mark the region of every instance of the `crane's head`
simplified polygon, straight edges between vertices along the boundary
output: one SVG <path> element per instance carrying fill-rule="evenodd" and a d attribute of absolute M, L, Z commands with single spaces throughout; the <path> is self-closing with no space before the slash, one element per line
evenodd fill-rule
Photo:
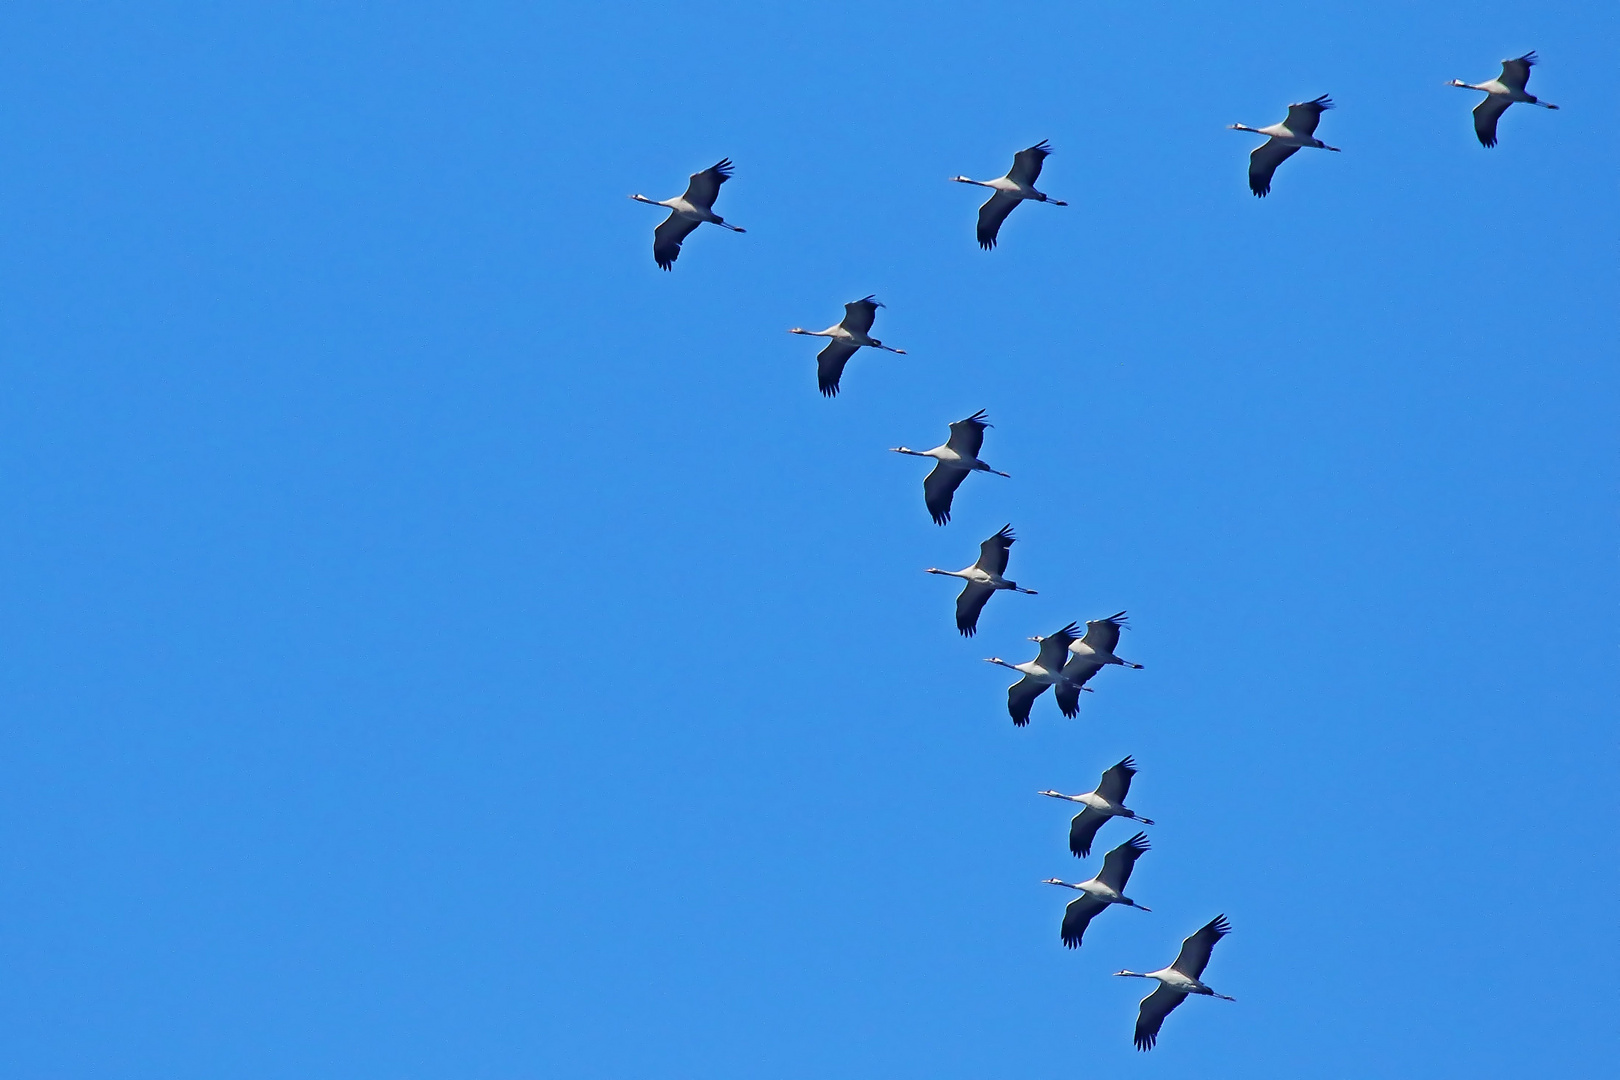
<path fill-rule="evenodd" d="M 1060 798 L 1067 798 L 1067 796 L 1054 790 L 1043 790 L 1036 793 L 1045 796 Z"/>
<path fill-rule="evenodd" d="M 1071 888 L 1072 889 L 1078 888 L 1078 886 L 1056 878 L 1044 879 L 1041 883 Z"/>

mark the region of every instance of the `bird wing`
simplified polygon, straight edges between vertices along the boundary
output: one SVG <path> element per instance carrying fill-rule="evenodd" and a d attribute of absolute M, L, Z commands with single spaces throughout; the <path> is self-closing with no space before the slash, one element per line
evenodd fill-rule
<path fill-rule="evenodd" d="M 986 413 L 983 409 L 969 417 L 949 425 L 950 435 L 946 444 L 947 448 L 967 459 L 976 459 L 983 443 L 985 429 L 991 425 L 985 420 Z"/>
<path fill-rule="evenodd" d="M 1264 197 L 1270 192 L 1272 176 L 1279 165 L 1298 151 L 1299 147 L 1286 144 L 1275 138 L 1271 138 L 1266 142 L 1252 151 L 1249 172 L 1249 185 L 1253 194 L 1259 197 Z"/>
<path fill-rule="evenodd" d="M 1008 688 L 1008 711 L 1015 725 L 1020 727 L 1028 724 L 1031 709 L 1034 702 L 1046 688 L 1048 684 L 1026 675 L 1019 681 Z"/>
<path fill-rule="evenodd" d="M 1118 643 L 1121 629 L 1126 620 L 1126 612 L 1122 611 L 1104 619 L 1088 621 L 1082 643 L 1101 654 L 1111 654 Z"/>
<path fill-rule="evenodd" d="M 1101 665 L 1087 658 L 1075 657 L 1071 656 L 1062 669 L 1062 674 L 1071 682 L 1058 685 L 1055 692 L 1060 709 L 1065 717 L 1072 718 L 1078 714 L 1080 689 L 1101 669 Z"/>
<path fill-rule="evenodd" d="M 1073 949 L 1080 947 L 1085 930 L 1094 917 L 1109 906 L 1106 902 L 1098 900 L 1088 895 L 1083 895 L 1067 904 L 1061 928 L 1061 939 L 1066 947 Z"/>
<path fill-rule="evenodd" d="M 1530 70 L 1539 60 L 1533 51 L 1520 57 L 1502 61 L 1502 69 L 1498 81 L 1511 90 L 1524 91 L 1530 74 Z"/>
<path fill-rule="evenodd" d="M 1009 549 L 1015 541 L 1011 525 L 1007 524 L 996 534 L 981 543 L 981 553 L 975 564 L 977 568 L 991 574 L 1000 575 L 1006 571 Z"/>
<path fill-rule="evenodd" d="M 935 524 L 944 525 L 949 521 L 954 492 L 966 478 L 967 470 L 951 467 L 942 462 L 936 464 L 924 481 L 925 504 Z"/>
<path fill-rule="evenodd" d="M 1048 671 L 1057 672 L 1062 670 L 1069 647 L 1077 637 L 1077 624 L 1072 622 L 1063 628 L 1041 640 L 1037 660 Z"/>
<path fill-rule="evenodd" d="M 1118 892 L 1123 890 L 1127 884 L 1136 861 L 1150 846 L 1144 833 L 1138 832 L 1135 836 L 1113 849 L 1105 856 L 1103 869 L 1097 876 L 1097 880 Z"/>
<path fill-rule="evenodd" d="M 1048 142 L 1044 140 L 1038 144 L 1015 153 L 1013 165 L 1006 178 L 1024 186 L 1033 185 L 1040 175 L 1044 160 L 1052 152 Z"/>
<path fill-rule="evenodd" d="M 733 166 L 728 157 L 706 170 L 690 175 L 689 185 L 684 195 L 685 200 L 695 206 L 707 209 L 711 208 L 718 194 L 721 185 L 731 177 Z"/>
<path fill-rule="evenodd" d="M 1476 135 L 1483 147 L 1490 148 L 1497 144 L 1497 128 L 1499 119 L 1512 103 L 1505 95 L 1487 94 L 1485 98 L 1472 110 Z"/>
<path fill-rule="evenodd" d="M 996 590 L 991 586 L 975 582 L 969 582 L 958 597 L 956 608 L 956 619 L 958 628 L 963 636 L 971 637 L 976 633 L 977 621 L 988 600 Z"/>
<path fill-rule="evenodd" d="M 847 330 L 855 334 L 862 335 L 868 334 L 873 324 L 876 308 L 884 306 L 873 297 L 869 295 L 863 299 L 845 304 L 846 315 L 840 324 Z"/>
<path fill-rule="evenodd" d="M 1132 778 L 1137 771 L 1133 757 L 1128 756 L 1104 772 L 1095 793 L 1115 805 L 1122 804 L 1128 793 Z"/>
<path fill-rule="evenodd" d="M 682 241 L 694 230 L 698 227 L 698 222 L 674 212 L 655 228 L 653 253 L 657 265 L 664 270 L 671 270 L 680 252 Z"/>
<path fill-rule="evenodd" d="M 1293 135 L 1304 138 L 1312 136 L 1318 125 L 1322 112 L 1335 107 L 1328 95 L 1323 95 L 1311 101 L 1291 104 L 1284 124 Z"/>
<path fill-rule="evenodd" d="M 1221 914 L 1186 939 L 1177 957 L 1171 968 L 1193 979 L 1199 979 L 1209 961 L 1213 946 L 1232 929 L 1225 916 Z"/>
<path fill-rule="evenodd" d="M 1095 836 L 1109 816 L 1088 807 L 1072 818 L 1069 839 L 1070 850 L 1077 857 L 1084 858 L 1089 857 Z"/>
<path fill-rule="evenodd" d="M 1015 196 L 1004 192 L 996 191 L 979 209 L 977 228 L 977 239 L 982 249 L 991 250 L 996 246 L 999 230 L 1003 222 L 1021 200 Z"/>
<path fill-rule="evenodd" d="M 819 389 L 824 396 L 832 397 L 838 395 L 841 376 L 848 361 L 860 347 L 850 343 L 835 339 L 829 342 L 817 355 Z"/>
<path fill-rule="evenodd" d="M 1138 1050 L 1146 1051 L 1153 1049 L 1165 1017 L 1184 1001 L 1188 994 L 1161 985 L 1141 1001 L 1134 1036 L 1134 1042 Z"/>

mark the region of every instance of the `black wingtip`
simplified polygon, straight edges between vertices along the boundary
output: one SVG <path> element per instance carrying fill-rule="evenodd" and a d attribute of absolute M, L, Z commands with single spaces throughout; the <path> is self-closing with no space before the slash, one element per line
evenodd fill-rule
<path fill-rule="evenodd" d="M 1134 773 L 1137 769 L 1137 764 L 1133 755 L 1128 755 L 1117 764 L 1116 767 L 1125 769 Z"/>
<path fill-rule="evenodd" d="M 1150 850 L 1151 846 L 1145 833 L 1140 831 L 1127 841 L 1125 846 L 1129 846 L 1138 852 L 1145 852 Z"/>

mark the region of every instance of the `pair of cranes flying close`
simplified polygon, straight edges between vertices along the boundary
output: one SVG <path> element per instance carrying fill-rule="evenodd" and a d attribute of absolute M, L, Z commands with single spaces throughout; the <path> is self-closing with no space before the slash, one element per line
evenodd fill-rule
<path fill-rule="evenodd" d="M 1143 667 L 1114 653 L 1127 620 L 1123 611 L 1086 623 L 1083 633 L 1075 621 L 1048 635 L 1029 638 L 1039 646 L 1035 659 L 1017 664 L 992 656 L 986 661 L 1016 671 L 1021 678 L 1008 688 L 1007 710 L 1015 726 L 1028 726 L 1035 701 L 1051 687 L 1061 714 L 1074 718 L 1087 683 L 1107 666 Z M 1151 979 L 1159 985 L 1140 1002 L 1133 1043 L 1140 1051 L 1154 1048 L 1165 1018 L 1191 995 L 1234 1000 L 1201 982 L 1214 947 L 1232 928 L 1221 914 L 1184 939 L 1177 957 L 1166 967 L 1149 972 L 1117 971 L 1115 976 Z M 1137 860 L 1152 848 L 1145 833 L 1140 831 L 1106 853 L 1097 875 L 1077 883 L 1051 877 L 1044 882 L 1080 893 L 1066 905 L 1059 935 L 1064 947 L 1078 950 L 1093 919 L 1113 906 L 1150 910 L 1124 893 Z M 956 491 L 973 471 L 1009 476 L 979 458 L 989 423 L 983 410 L 951 424 L 947 442 L 926 451 L 894 446 L 895 453 L 934 459 L 923 485 L 925 506 L 936 525 L 948 524 Z M 704 222 L 744 233 L 712 210 L 722 185 L 732 176 L 732 162 L 726 159 L 692 176 L 684 195 L 658 202 L 638 193 L 630 198 L 671 210 L 654 232 L 654 259 L 661 269 L 672 270 L 684 240 Z M 1276 169 L 1303 147 L 1340 152 L 1314 136 L 1323 112 L 1335 107 L 1327 94 L 1311 100 L 1290 105 L 1285 120 L 1260 129 L 1234 123 L 1230 128 L 1267 136 L 1250 154 L 1249 187 L 1256 198 L 1268 196 Z M 989 188 L 993 195 L 979 208 L 976 237 L 983 250 L 995 249 L 1002 224 L 1022 201 L 1067 205 L 1034 187 L 1052 148 L 1045 141 L 1017 152 L 1006 176 L 984 181 L 956 175 L 951 181 Z M 1089 858 L 1098 832 L 1114 817 L 1149 826 L 1155 823 L 1124 805 L 1137 767 L 1129 755 L 1103 773 L 1095 790 L 1070 796 L 1050 789 L 1038 794 L 1081 805 L 1069 824 L 1069 848 L 1076 858 Z M 957 629 L 972 638 L 987 602 L 998 590 L 1036 594 L 1005 576 L 1015 535 L 1009 524 L 981 543 L 978 560 L 960 571 L 929 567 L 926 572 L 965 581 L 956 605 Z M 794 327 L 789 333 L 829 339 L 817 356 L 819 390 L 825 397 L 837 397 L 845 367 L 861 347 L 905 354 L 871 335 L 880 301 L 870 295 L 846 304 L 843 320 L 821 331 Z M 1475 134 L 1484 148 L 1495 147 L 1500 116 L 1515 102 L 1558 109 L 1525 91 L 1535 52 L 1504 61 L 1499 77 L 1476 85 L 1453 79 L 1445 84 L 1486 94 L 1473 111 Z"/>
<path fill-rule="evenodd" d="M 661 269 L 672 270 L 684 240 L 705 221 L 738 233 L 746 232 L 713 212 L 713 205 L 723 183 L 731 177 L 733 167 L 729 158 L 691 176 L 685 194 L 666 200 L 652 200 L 640 194 L 630 196 L 634 200 L 671 209 L 670 215 L 654 231 L 654 259 Z M 1261 198 L 1269 193 L 1273 174 L 1279 165 L 1303 147 L 1340 151 L 1313 136 L 1323 112 L 1334 107 L 1328 94 L 1309 101 L 1290 104 L 1285 120 L 1261 129 L 1233 123 L 1229 128 L 1269 136 L 1250 156 L 1249 183 L 1252 193 Z M 1063 206 L 1068 204 L 1037 191 L 1034 186 L 1051 148 L 1045 141 L 1017 153 L 1007 176 L 981 182 L 961 175 L 951 180 L 991 188 L 994 193 L 980 208 L 976 236 L 982 249 L 994 249 L 1001 225 L 1019 203 L 1028 200 Z M 1496 147 L 1498 123 L 1503 113 L 1516 102 L 1555 111 L 1559 107 L 1526 92 L 1530 71 L 1539 61 L 1533 51 L 1502 61 L 1498 77 L 1476 84 L 1452 78 L 1444 85 L 1483 92 L 1486 96 L 1472 111 L 1476 138 L 1486 148 Z M 828 393 L 825 379 L 821 388 Z"/>

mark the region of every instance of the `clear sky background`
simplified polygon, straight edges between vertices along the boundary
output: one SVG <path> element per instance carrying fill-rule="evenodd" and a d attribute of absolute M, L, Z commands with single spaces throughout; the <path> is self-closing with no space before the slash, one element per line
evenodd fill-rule
<path fill-rule="evenodd" d="M 22 1078 L 992 1078 L 1089 1072 L 1146 1077 L 1599 1076 L 1615 1059 L 1616 597 L 1616 13 L 1604 3 L 1081 4 L 1026 8 L 941 4 L 9 4 L 0 15 L 0 360 L 0 1074 Z M 1127 752 L 1142 765 L 1131 802 L 1158 822 L 1131 892 L 1155 910 L 1102 915 L 1077 954 L 1057 942 L 1065 893 L 1038 882 L 1095 871 L 1066 852 L 1067 808 L 1034 792 L 1084 789 Z M 1028 730 L 1012 728 L 994 655 L 1028 659 L 1026 636 L 1123 609 L 1134 622 L 1120 649 L 1147 670 L 1103 672 L 1074 722 L 1043 698 Z M 1167 964 L 1183 936 L 1222 911 L 1234 925 L 1206 974 L 1238 1003 L 1189 1000 L 1148 1056 L 1129 1042 L 1142 983 L 1107 973 Z M 922 509 L 923 463 L 885 450 L 941 442 L 947 421 L 989 410 L 985 457 L 1013 478 L 969 477 L 946 529 Z M 669 275 L 652 264 L 650 207 L 724 155 L 737 163 L 717 208 L 748 234 L 701 228 Z M 980 192 L 945 177 L 1002 175 L 1017 148 L 1052 140 L 1041 187 L 1072 205 L 1020 207 L 990 254 L 973 243 Z M 815 393 L 814 343 L 783 330 L 827 325 L 867 292 L 886 301 L 875 331 L 909 355 L 857 355 L 836 401 Z M 954 583 L 920 571 L 965 565 L 1003 522 L 1019 531 L 1010 572 L 1040 596 L 995 596 L 972 642 L 953 629 Z M 1255 127 L 1324 92 L 1339 102 L 1318 133 L 1345 152 L 1296 154 L 1263 202 L 1244 183 Z M 1492 152 L 1474 142 L 1469 82 L 1533 47 L 1544 58 L 1529 86 L 1564 110 L 1511 109 Z"/>

